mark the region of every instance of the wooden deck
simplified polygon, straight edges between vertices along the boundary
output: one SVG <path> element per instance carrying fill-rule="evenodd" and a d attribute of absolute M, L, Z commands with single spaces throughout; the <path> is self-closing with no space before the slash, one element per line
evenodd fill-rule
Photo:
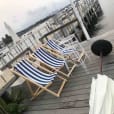
<path fill-rule="evenodd" d="M 80 66 L 77 68 L 75 70 L 72 75 L 69 79 L 62 93 L 60 98 L 57 98 L 47 93 L 46 92 L 42 94 L 33 101 L 29 101 L 28 104 L 28 110 L 24 113 L 27 114 L 89 114 L 89 100 L 91 83 L 92 77 L 96 76 L 99 71 L 99 58 L 91 53 L 90 47 L 93 42 L 98 39 L 106 39 L 112 42 L 113 46 L 114 44 L 114 31 L 111 31 L 101 36 L 94 38 L 89 41 L 86 41 L 82 44 L 90 56 L 90 59 L 92 60 L 87 60 L 86 62 L 88 73 L 86 72 L 85 71 L 82 66 Z M 104 58 L 103 67 L 103 71 L 104 73 L 112 78 L 114 78 L 114 49 L 111 54 L 108 56 Z M 52 88 L 56 88 L 58 84 L 58 83 L 55 84 L 57 85 Z"/>

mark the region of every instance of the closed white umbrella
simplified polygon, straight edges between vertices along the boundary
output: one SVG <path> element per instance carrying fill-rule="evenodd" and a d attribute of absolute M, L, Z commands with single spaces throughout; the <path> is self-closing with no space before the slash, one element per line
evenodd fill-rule
<path fill-rule="evenodd" d="M 20 39 L 11 27 L 5 22 L 4 21 L 4 25 L 9 34 L 12 38 L 14 43 L 18 43 L 16 42 L 20 41 Z"/>
<path fill-rule="evenodd" d="M 106 76 L 107 75 L 102 75 L 98 74 L 97 79 L 94 79 L 93 77 L 92 81 L 91 90 L 90 97 L 89 106 L 90 104 L 90 109 L 89 114 L 114 114 L 114 81 Z"/>

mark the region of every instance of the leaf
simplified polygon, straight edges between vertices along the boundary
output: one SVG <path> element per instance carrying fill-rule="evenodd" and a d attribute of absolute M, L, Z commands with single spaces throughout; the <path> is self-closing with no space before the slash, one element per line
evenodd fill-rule
<path fill-rule="evenodd" d="M 0 97 L 0 106 L 1 108 L 6 109 L 7 105 L 5 101 Z"/>
<path fill-rule="evenodd" d="M 7 93 L 2 100 L 2 97 L 0 100 L 0 107 L 2 107 L 6 113 L 2 113 L 5 114 L 19 114 L 24 111 L 25 111 L 26 108 L 27 110 L 27 106 L 23 105 L 25 104 L 20 104 L 24 99 L 24 95 L 22 90 L 18 89 L 19 90 L 15 89 L 11 89 L 13 90 L 9 92 L 11 93 Z M 2 114 L 1 112 L 0 114 Z"/>
<path fill-rule="evenodd" d="M 27 108 L 28 107 L 22 104 L 20 104 L 18 108 L 18 112 L 20 113 L 25 111 Z"/>
<path fill-rule="evenodd" d="M 8 114 L 6 110 L 7 109 L 7 105 L 5 101 L 0 97 L 0 114 Z"/>
<path fill-rule="evenodd" d="M 18 104 L 16 103 L 11 103 L 7 105 L 7 110 L 8 112 L 13 114 L 13 112 L 18 112 Z"/>
<path fill-rule="evenodd" d="M 7 104 L 11 102 L 13 100 L 11 100 L 9 92 L 6 91 L 3 95 L 2 97 Z"/>
<path fill-rule="evenodd" d="M 22 90 L 18 89 L 12 89 L 11 95 L 10 96 L 13 102 L 19 103 L 23 101 L 24 100 L 24 96 Z"/>

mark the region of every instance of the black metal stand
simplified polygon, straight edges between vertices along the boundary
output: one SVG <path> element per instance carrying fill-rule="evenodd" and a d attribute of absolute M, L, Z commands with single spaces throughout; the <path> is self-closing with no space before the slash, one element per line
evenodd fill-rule
<path fill-rule="evenodd" d="M 100 73 L 103 74 L 102 68 L 103 64 L 103 60 L 102 51 L 100 54 Z"/>
<path fill-rule="evenodd" d="M 91 49 L 94 54 L 98 56 L 100 56 L 100 73 L 103 74 L 102 68 L 103 70 L 102 66 L 103 68 L 103 57 L 108 55 L 112 50 L 112 45 L 109 41 L 105 40 L 98 40 L 92 44 Z"/>

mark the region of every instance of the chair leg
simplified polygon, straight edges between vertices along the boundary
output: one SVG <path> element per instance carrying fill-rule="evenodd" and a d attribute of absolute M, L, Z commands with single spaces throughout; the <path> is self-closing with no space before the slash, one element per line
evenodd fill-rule
<path fill-rule="evenodd" d="M 35 85 L 40 87 L 42 89 L 35 95 L 37 96 L 33 96 L 33 98 L 31 99 L 33 99 L 44 91 L 46 91 L 53 95 L 57 97 L 60 97 L 60 95 L 66 82 L 68 81 L 60 76 L 57 76 L 62 80 L 64 81 L 62 83 L 59 90 L 57 91 L 59 92 L 55 92 L 49 89 L 48 90 L 49 85 L 47 85 L 44 87 L 38 84 L 35 84 Z"/>
<path fill-rule="evenodd" d="M 53 95 L 57 97 L 60 97 L 60 95 L 62 91 L 67 80 L 65 79 L 64 79 L 57 93 L 52 91 L 53 90 L 49 90 L 48 87 L 53 83 L 51 83 L 47 85 L 43 88 L 42 87 L 40 91 L 39 88 L 36 90 L 31 99 L 32 100 L 33 100 L 43 92 L 46 91 Z"/>
<path fill-rule="evenodd" d="M 69 78 L 71 74 L 74 69 L 77 65 L 78 64 L 74 64 L 69 73 L 68 72 L 68 76 Z"/>
<path fill-rule="evenodd" d="M 33 97 L 36 97 L 36 95 L 38 95 L 41 94 L 43 91 L 46 91 L 49 92 L 51 94 L 57 97 L 59 97 L 61 92 L 62 92 L 62 90 L 66 82 L 68 81 L 62 77 L 57 75 L 58 78 L 60 78 L 62 80 L 62 83 L 59 90 L 58 90 L 58 92 L 55 92 L 47 88 L 51 85 L 52 82 L 48 84 L 46 86 L 43 86 L 43 85 L 39 84 L 37 82 L 34 82 L 32 80 L 28 79 L 28 78 L 21 74 L 17 72 L 14 69 L 11 69 L 12 73 L 14 73 L 15 75 L 22 77 L 26 80 L 28 87 Z M 37 90 L 34 93 L 31 86 L 30 83 L 38 87 Z M 40 90 L 41 87 L 41 90 Z M 37 93 L 38 92 L 38 93 Z M 37 94 L 36 93 L 37 93 Z"/>
<path fill-rule="evenodd" d="M 68 77 L 68 75 L 61 71 L 57 70 L 55 71 L 66 77 Z"/>
<path fill-rule="evenodd" d="M 35 91 L 35 92 L 31 99 L 32 100 L 33 100 L 43 92 L 46 90 L 39 88 Z M 52 83 L 50 83 L 44 87 L 48 88 L 50 86 L 51 86 Z"/>
<path fill-rule="evenodd" d="M 37 96 L 36 95 L 40 90 L 41 88 L 38 87 L 34 93 L 33 96 Z"/>
<path fill-rule="evenodd" d="M 65 79 L 61 85 L 60 89 L 59 89 L 57 94 L 59 97 L 61 93 L 66 82 L 66 81 Z"/>
<path fill-rule="evenodd" d="M 64 58 L 65 64 L 65 68 L 66 66 L 67 71 L 69 71 L 69 67 L 65 59 Z"/>
<path fill-rule="evenodd" d="M 34 93 L 30 84 L 28 81 L 26 81 L 27 85 L 32 96 L 34 95 Z"/>

